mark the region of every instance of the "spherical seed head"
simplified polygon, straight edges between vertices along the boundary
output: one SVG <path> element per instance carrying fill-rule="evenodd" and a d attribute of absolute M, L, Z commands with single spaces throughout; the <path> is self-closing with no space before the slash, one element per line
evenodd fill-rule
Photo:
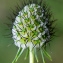
<path fill-rule="evenodd" d="M 46 26 L 48 22 L 47 23 L 47 19 L 46 21 L 42 20 L 45 19 L 44 15 L 44 11 L 42 7 L 36 4 L 30 4 L 28 5 L 27 5 L 21 10 L 17 16 L 16 15 L 15 22 L 13 24 L 12 32 L 14 41 L 16 46 L 18 46 L 19 48 L 22 47 L 20 48 L 32 47 L 30 48 L 36 47 L 34 48 L 38 47 L 41 47 L 46 41 L 50 39 L 50 36 L 48 27 Z"/>

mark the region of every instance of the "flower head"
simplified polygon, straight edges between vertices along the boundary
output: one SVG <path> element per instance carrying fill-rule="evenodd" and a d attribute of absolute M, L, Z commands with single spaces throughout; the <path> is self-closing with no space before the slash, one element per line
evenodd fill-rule
<path fill-rule="evenodd" d="M 46 52 L 44 46 L 46 46 L 46 42 L 47 44 L 49 42 L 51 38 L 54 33 L 54 27 L 52 27 L 52 25 L 54 21 L 54 20 L 51 19 L 51 15 L 52 15 L 46 5 L 42 3 L 42 0 L 40 0 L 39 4 L 38 2 L 35 1 L 37 0 L 33 0 L 31 1 L 29 0 L 29 3 L 23 5 L 22 10 L 20 7 L 20 10 L 17 15 L 15 14 L 13 15 L 16 15 L 14 19 L 16 21 L 13 22 L 12 31 L 13 36 L 12 37 L 14 41 L 14 44 L 19 48 L 15 58 L 13 62 L 13 63 L 18 60 L 18 59 L 23 52 L 26 48 L 30 48 L 28 49 L 32 51 L 33 49 L 35 52 L 34 51 L 35 55 L 37 62 L 38 62 L 36 51 L 37 48 L 40 48 L 41 54 L 43 59 L 43 63 L 45 63 L 45 61 L 43 55 L 44 53 L 51 61 L 51 59 L 50 55 Z"/>
<path fill-rule="evenodd" d="M 44 15 L 43 11 L 44 11 L 41 6 L 40 6 L 36 4 L 31 4 L 27 5 L 21 10 L 17 16 L 16 15 L 15 22 L 13 24 L 12 32 L 14 41 L 16 46 L 18 46 L 20 49 L 20 47 L 23 48 L 29 47 L 33 48 L 35 45 L 35 48 L 38 47 L 42 46 L 46 41 L 50 39 L 49 29 L 48 29 L 47 25 L 48 21 L 46 20 L 47 21 L 42 20 L 45 18 Z M 47 33 L 47 37 L 46 35 Z"/>

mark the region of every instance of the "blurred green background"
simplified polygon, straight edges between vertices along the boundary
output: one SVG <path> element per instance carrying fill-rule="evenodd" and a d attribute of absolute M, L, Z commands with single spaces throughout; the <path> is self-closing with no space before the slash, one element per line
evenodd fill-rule
<path fill-rule="evenodd" d="M 10 33 L 11 30 L 5 30 L 9 28 L 4 24 L 6 23 L 10 23 L 10 20 L 7 19 L 7 16 L 12 13 L 10 9 L 11 8 L 15 10 L 15 8 L 17 5 L 18 3 L 20 5 L 22 1 L 20 0 L 0 0 L 0 63 L 11 63 L 15 56 L 18 49 L 13 43 L 14 43 L 12 39 L 13 38 L 8 38 L 3 35 Z M 56 33 L 57 37 L 53 37 L 55 38 L 51 41 L 50 46 L 51 47 L 47 46 L 47 50 L 51 56 L 53 61 L 52 62 L 50 61 L 46 58 L 45 57 L 46 63 L 63 63 L 63 0 L 45 0 L 48 6 L 50 7 L 54 17 L 57 19 L 56 24 L 55 22 L 56 28 Z M 29 63 L 28 57 L 27 60 L 24 60 L 25 55 L 26 51 L 25 51 L 22 56 L 21 56 L 17 62 L 18 63 Z M 36 52 L 38 53 L 39 61 L 39 63 L 42 63 L 42 61 L 41 57 L 40 52 Z M 38 63 L 36 61 L 35 59 L 35 63 Z"/>

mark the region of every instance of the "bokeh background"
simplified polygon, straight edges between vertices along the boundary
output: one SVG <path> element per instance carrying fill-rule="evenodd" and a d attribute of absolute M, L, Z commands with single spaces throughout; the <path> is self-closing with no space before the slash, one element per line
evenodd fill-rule
<path fill-rule="evenodd" d="M 10 23 L 10 20 L 6 17 L 8 16 L 13 13 L 12 12 L 11 10 L 13 9 L 16 10 L 16 7 L 18 3 L 20 5 L 21 4 L 23 0 L 0 0 L 0 63 L 11 63 L 15 56 L 18 49 L 13 43 L 14 43 L 12 37 L 11 39 L 9 35 L 9 37 L 4 36 L 10 33 L 12 31 L 10 30 L 5 30 L 8 29 L 8 25 L 7 27 L 5 23 Z M 52 62 L 50 61 L 46 58 L 45 57 L 46 63 L 63 63 L 63 0 L 45 0 L 45 1 L 49 7 L 50 7 L 52 12 L 55 19 L 57 19 L 56 23 L 55 21 L 56 30 L 55 28 L 56 32 L 56 35 L 58 36 L 54 37 L 54 39 L 50 42 L 50 46 L 51 47 L 47 46 L 47 50 L 51 56 L 53 61 Z M 24 60 L 24 58 L 25 56 L 26 50 L 16 63 L 29 63 L 29 59 L 28 61 L 29 58 L 26 59 L 28 60 Z M 42 63 L 42 59 L 41 58 L 40 52 L 36 52 L 38 53 L 39 61 L 39 63 Z M 35 63 L 38 63 L 36 61 L 35 59 Z"/>

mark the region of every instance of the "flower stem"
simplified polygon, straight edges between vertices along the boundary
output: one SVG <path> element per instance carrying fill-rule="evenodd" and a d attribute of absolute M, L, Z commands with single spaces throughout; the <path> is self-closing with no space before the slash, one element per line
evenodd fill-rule
<path fill-rule="evenodd" d="M 34 51 L 30 49 L 29 54 L 29 63 L 34 63 Z"/>

